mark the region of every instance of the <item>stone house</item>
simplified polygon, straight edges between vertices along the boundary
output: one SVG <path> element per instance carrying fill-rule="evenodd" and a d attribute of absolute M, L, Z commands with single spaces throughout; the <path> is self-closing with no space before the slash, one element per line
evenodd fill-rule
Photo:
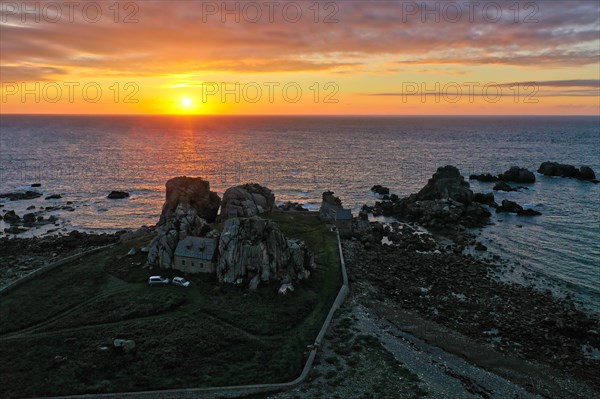
<path fill-rule="evenodd" d="M 214 238 L 188 236 L 179 242 L 174 253 L 174 261 L 173 268 L 186 273 L 214 273 L 216 269 L 217 243 Z"/>
<path fill-rule="evenodd" d="M 341 237 L 349 237 L 352 232 L 352 219 L 353 217 L 351 211 L 347 209 L 341 209 L 336 211 L 336 216 L 335 221 L 336 227 Z"/>

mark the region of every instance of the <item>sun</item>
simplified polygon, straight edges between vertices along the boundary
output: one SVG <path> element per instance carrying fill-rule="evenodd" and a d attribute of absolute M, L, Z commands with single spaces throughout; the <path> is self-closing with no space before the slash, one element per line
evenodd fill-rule
<path fill-rule="evenodd" d="M 183 97 L 181 101 L 183 106 L 186 107 L 186 108 L 191 106 L 192 105 L 192 101 L 190 98 L 186 97 Z"/>

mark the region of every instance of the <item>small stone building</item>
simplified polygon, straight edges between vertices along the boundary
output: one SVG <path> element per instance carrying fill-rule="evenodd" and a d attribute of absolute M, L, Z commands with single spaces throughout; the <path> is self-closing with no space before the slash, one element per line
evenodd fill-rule
<path fill-rule="evenodd" d="M 216 253 L 217 243 L 214 238 L 198 237 L 189 236 L 178 242 L 174 255 L 174 263 L 173 268 L 186 273 L 214 273 L 216 269 Z"/>
<path fill-rule="evenodd" d="M 353 217 L 351 211 L 347 209 L 340 209 L 342 210 L 337 210 L 336 215 L 335 223 L 341 237 L 349 237 L 352 232 L 352 219 Z"/>

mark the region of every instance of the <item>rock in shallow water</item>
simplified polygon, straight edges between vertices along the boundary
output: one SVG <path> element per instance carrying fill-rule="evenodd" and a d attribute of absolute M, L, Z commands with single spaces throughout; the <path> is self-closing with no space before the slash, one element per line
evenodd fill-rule
<path fill-rule="evenodd" d="M 472 227 L 486 225 L 491 215 L 481 204 L 473 201 L 474 195 L 469 186 L 456 167 L 449 165 L 444 167 L 440 167 L 424 187 L 418 193 L 402 199 L 397 203 L 390 203 L 386 205 L 389 210 L 383 212 L 405 219 L 418 222 L 425 226 L 440 228 L 455 227 L 461 225 Z"/>
<path fill-rule="evenodd" d="M 456 167 L 449 165 L 444 167 L 440 167 L 428 182 L 416 195 L 416 199 L 421 201 L 426 200 L 449 199 L 465 204 L 472 203 L 473 193 L 469 187 L 469 183 L 464 181 L 464 179 Z"/>
<path fill-rule="evenodd" d="M 20 223 L 21 219 L 12 209 L 4 214 L 4 221 L 10 224 L 13 224 Z"/>
<path fill-rule="evenodd" d="M 517 188 L 513 188 L 513 187 L 504 182 L 499 182 L 495 184 L 493 188 L 494 191 L 505 191 L 507 192 L 518 191 Z"/>
<path fill-rule="evenodd" d="M 532 209 L 523 209 L 522 211 L 518 211 L 517 214 L 520 216 L 538 216 L 542 215 L 542 213 Z"/>
<path fill-rule="evenodd" d="M 390 189 L 381 185 L 374 185 L 371 189 L 371 191 L 381 195 L 387 195 L 390 193 Z"/>
<path fill-rule="evenodd" d="M 23 192 L 17 192 L 0 194 L 0 198 L 7 198 L 12 201 L 23 200 L 34 199 L 42 196 L 42 194 L 38 192 L 32 191 L 27 191 Z"/>
<path fill-rule="evenodd" d="M 580 177 L 578 177 L 582 180 L 595 180 L 596 178 L 595 172 L 589 167 L 587 166 L 581 166 L 580 169 Z"/>
<path fill-rule="evenodd" d="M 596 177 L 595 172 L 588 166 L 582 166 L 578 169 L 572 165 L 546 161 L 541 164 L 537 172 L 544 174 L 546 176 L 555 176 L 572 178 L 576 178 L 582 180 L 595 181 Z"/>
<path fill-rule="evenodd" d="M 508 181 L 520 183 L 534 183 L 536 179 L 534 173 L 524 168 L 521 168 L 517 166 L 511 166 L 510 169 L 503 173 L 498 176 L 498 179 L 502 181 Z"/>
<path fill-rule="evenodd" d="M 28 213 L 23 216 L 23 222 L 26 223 L 35 223 L 36 221 L 36 215 L 33 213 Z"/>
<path fill-rule="evenodd" d="M 495 201 L 494 194 L 492 193 L 475 193 L 473 196 L 473 201 L 476 202 L 483 204 L 488 205 L 495 208 L 499 206 L 498 205 Z"/>
<path fill-rule="evenodd" d="M 523 211 L 523 209 L 520 205 L 513 201 L 507 200 L 503 200 L 501 204 L 496 210 L 497 213 L 504 213 L 502 212 L 511 213 L 517 213 Z"/>
<path fill-rule="evenodd" d="M 477 180 L 483 182 L 494 182 L 498 180 L 498 177 L 488 173 L 486 174 L 478 174 L 480 175 L 473 174 L 469 176 L 469 180 Z"/>
<path fill-rule="evenodd" d="M 122 191 L 110 191 L 112 192 L 108 194 L 107 198 L 110 199 L 124 199 L 129 197 L 130 195 L 129 193 Z"/>

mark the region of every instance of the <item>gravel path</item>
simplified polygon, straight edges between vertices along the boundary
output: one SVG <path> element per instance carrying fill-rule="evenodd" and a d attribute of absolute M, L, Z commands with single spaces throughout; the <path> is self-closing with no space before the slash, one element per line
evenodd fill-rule
<path fill-rule="evenodd" d="M 506 399 L 510 398 L 529 399 L 542 398 L 538 395 L 533 395 L 513 383 L 494 374 L 470 364 L 464 360 L 401 331 L 390 323 L 378 319 L 362 306 L 353 301 L 353 314 L 357 316 L 359 326 L 363 332 L 376 335 L 385 347 L 390 352 L 409 369 L 419 377 L 428 393 L 430 398 L 478 399 L 482 398 L 491 399 Z"/>

